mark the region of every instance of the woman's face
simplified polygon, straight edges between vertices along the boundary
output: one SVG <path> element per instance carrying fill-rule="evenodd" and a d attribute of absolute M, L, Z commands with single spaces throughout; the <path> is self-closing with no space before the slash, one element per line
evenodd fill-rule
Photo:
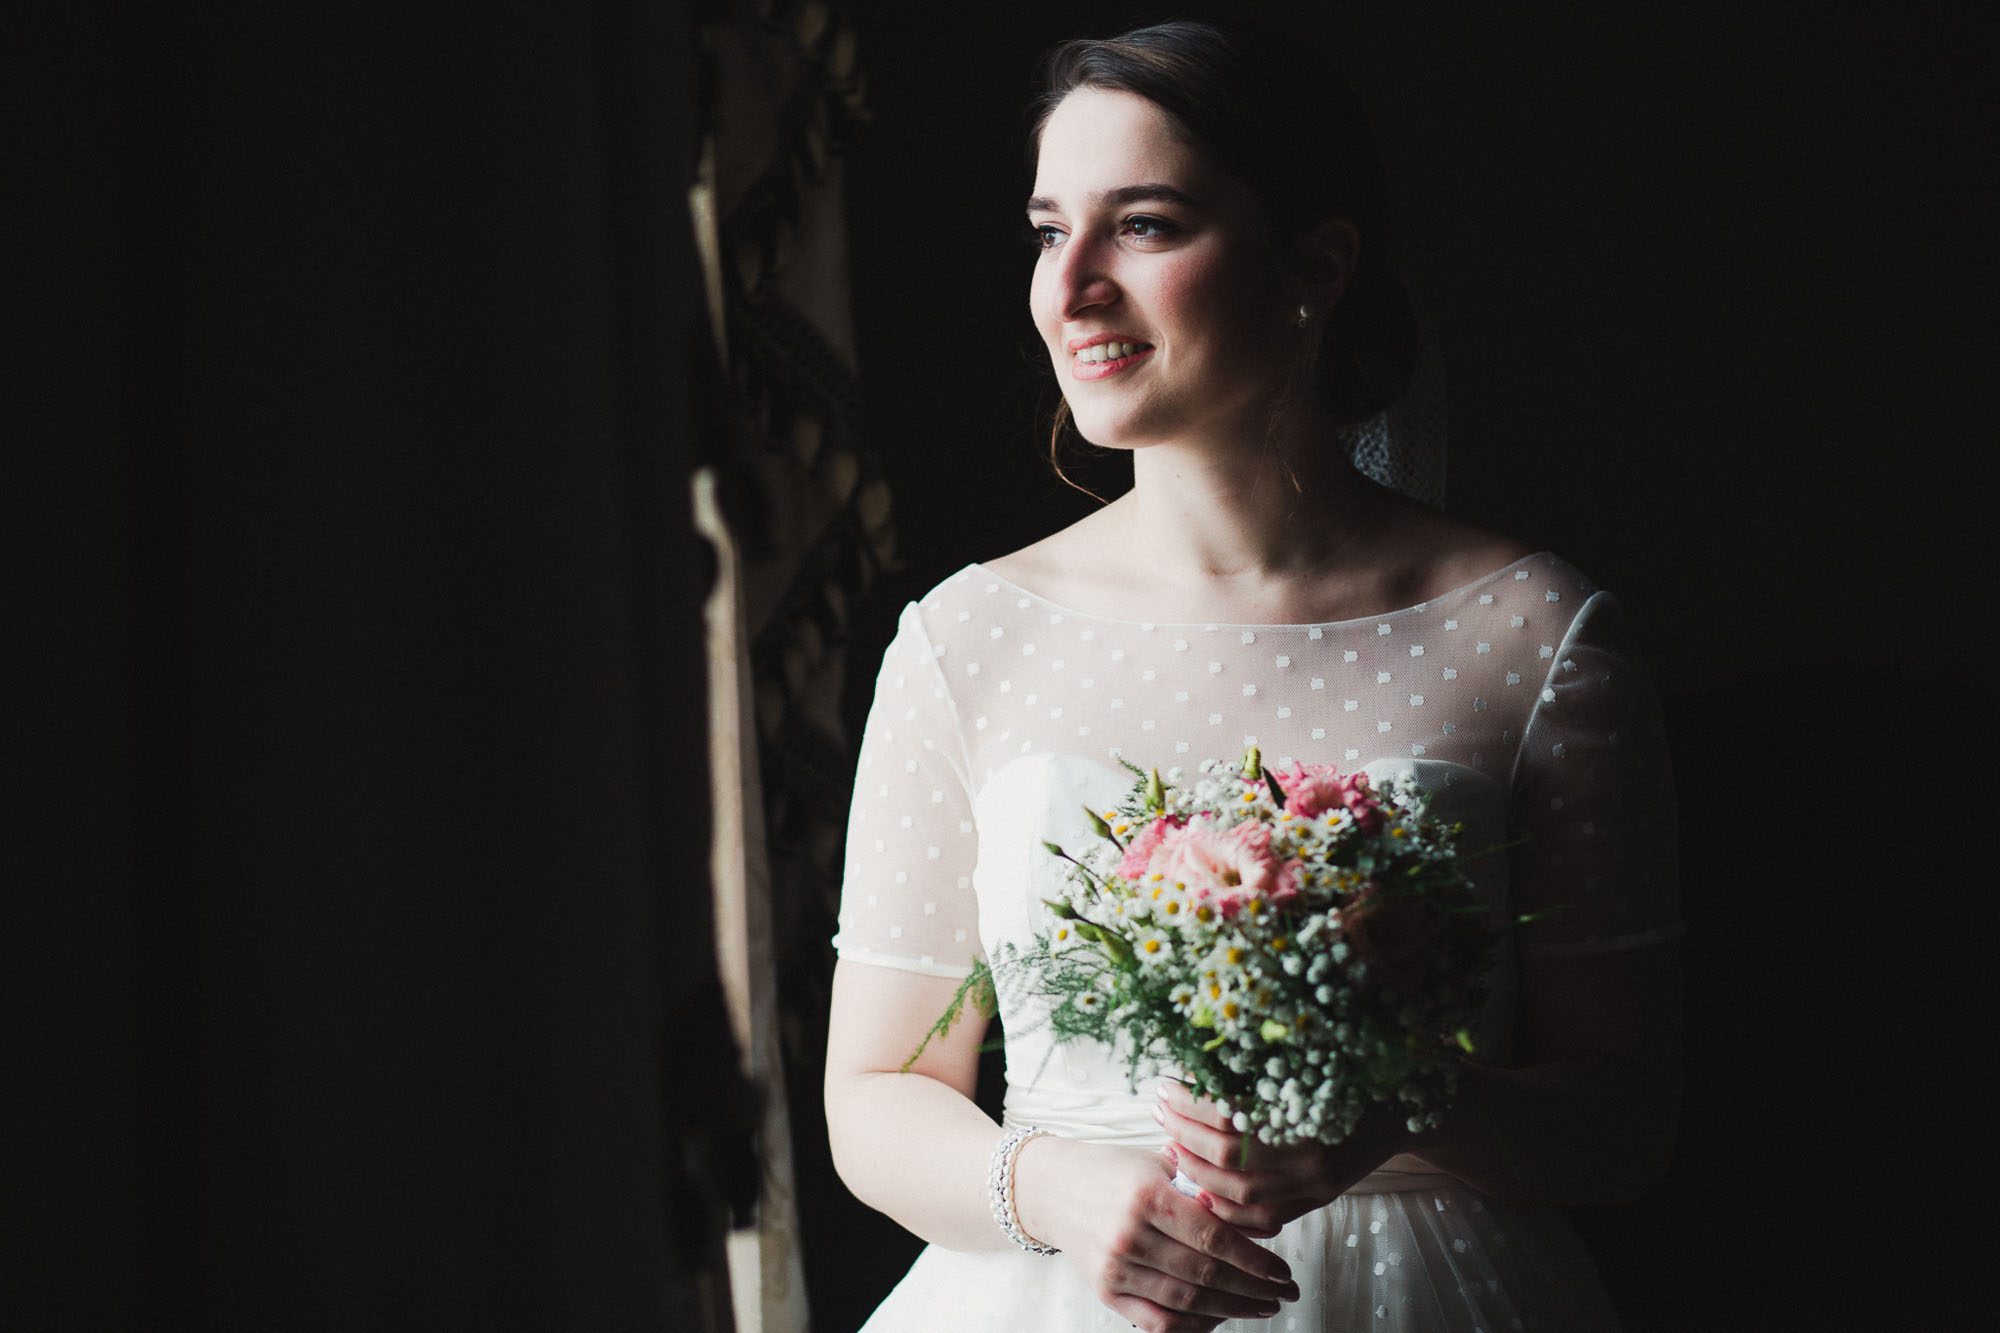
<path fill-rule="evenodd" d="M 1085 88 L 1066 95 L 1045 123 L 1028 217 L 1043 239 L 1030 293 L 1030 308 L 1080 433 L 1101 448 L 1135 448 L 1167 441 L 1261 442 L 1273 400 L 1282 390 L 1294 348 L 1300 288 L 1281 271 L 1266 242 L 1255 202 L 1244 188 L 1178 139 L 1168 115 L 1137 94 Z"/>

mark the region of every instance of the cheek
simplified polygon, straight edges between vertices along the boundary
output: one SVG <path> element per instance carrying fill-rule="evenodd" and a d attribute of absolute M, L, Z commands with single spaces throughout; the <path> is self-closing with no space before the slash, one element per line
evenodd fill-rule
<path fill-rule="evenodd" d="M 1215 266 L 1196 257 L 1175 257 L 1167 260 L 1159 271 L 1153 293 L 1155 312 L 1160 319 L 1178 327 L 1184 337 L 1192 334 L 1198 336 L 1205 329 L 1207 309 L 1215 303 L 1210 292 Z"/>
<path fill-rule="evenodd" d="M 1061 322 L 1055 317 L 1051 268 L 1046 264 L 1037 264 L 1032 274 L 1029 295 L 1029 306 L 1031 318 L 1038 332 L 1047 340 L 1056 333 Z"/>
<path fill-rule="evenodd" d="M 1243 266 L 1218 262 L 1211 256 L 1191 255 L 1177 258 L 1162 268 L 1155 292 L 1156 306 L 1162 317 L 1180 329 L 1183 341 L 1214 349 L 1207 354 L 1226 360 L 1262 355 L 1280 321 L 1274 317 L 1266 318 L 1270 292 L 1269 274 Z"/>

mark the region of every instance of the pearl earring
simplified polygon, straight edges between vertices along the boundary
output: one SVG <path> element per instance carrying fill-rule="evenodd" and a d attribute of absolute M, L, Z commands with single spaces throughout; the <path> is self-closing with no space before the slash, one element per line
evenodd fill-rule
<path fill-rule="evenodd" d="M 1305 303 L 1300 305 L 1296 322 L 1296 326 L 1301 329 L 1305 328 L 1309 325 L 1311 316 L 1309 308 Z"/>

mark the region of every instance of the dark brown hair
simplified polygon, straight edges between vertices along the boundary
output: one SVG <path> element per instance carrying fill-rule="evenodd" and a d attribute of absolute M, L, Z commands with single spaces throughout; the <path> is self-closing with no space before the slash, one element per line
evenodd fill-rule
<path fill-rule="evenodd" d="M 1419 357 L 1417 325 L 1409 298 L 1391 263 L 1385 179 L 1364 112 L 1341 78 L 1302 42 L 1262 29 L 1177 20 L 1106 38 L 1062 42 L 1044 57 L 1027 148 L 1032 174 L 1046 120 L 1066 95 L 1083 87 L 1141 95 L 1168 115 L 1188 143 L 1248 189 L 1262 207 L 1273 252 L 1281 264 L 1296 263 L 1296 240 L 1329 218 L 1340 217 L 1355 226 L 1360 238 L 1356 265 L 1342 296 L 1326 317 L 1312 321 L 1299 377 L 1338 423 L 1358 426 L 1389 406 L 1405 389 Z M 1068 420 L 1067 403 L 1058 408 L 1050 460 Z"/>

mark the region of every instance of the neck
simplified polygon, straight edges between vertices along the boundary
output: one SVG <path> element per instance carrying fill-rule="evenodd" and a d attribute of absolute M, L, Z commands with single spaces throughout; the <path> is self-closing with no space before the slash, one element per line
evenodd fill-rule
<path fill-rule="evenodd" d="M 1123 510 L 1125 547 L 1144 563 L 1152 578 L 1185 584 L 1232 584 L 1245 587 L 1284 582 L 1321 572 L 1338 563 L 1380 510 L 1380 488 L 1356 471 L 1337 442 L 1337 428 L 1320 414 L 1304 414 L 1267 442 L 1259 429 L 1249 443 L 1221 446 L 1209 441 L 1163 441 L 1134 451 L 1134 488 L 1113 506 Z"/>

